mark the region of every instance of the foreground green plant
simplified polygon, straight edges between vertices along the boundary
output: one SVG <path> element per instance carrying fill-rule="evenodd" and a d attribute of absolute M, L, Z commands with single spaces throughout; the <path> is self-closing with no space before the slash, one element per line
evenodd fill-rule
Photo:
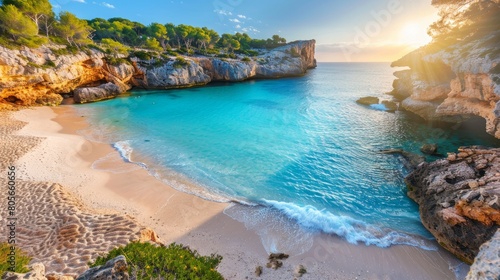
<path fill-rule="evenodd" d="M 5 242 L 1 242 L 0 245 L 0 277 L 11 268 L 11 263 L 9 263 L 9 254 L 11 254 L 11 247 L 12 245 Z M 29 262 L 31 261 L 31 257 L 30 257 L 24 252 L 17 248 L 14 250 L 15 254 L 15 270 L 12 272 L 21 273 L 25 273 L 29 271 L 28 266 Z"/>
<path fill-rule="evenodd" d="M 156 246 L 149 243 L 145 243 L 131 242 L 127 246 L 117 248 L 112 250 L 105 256 L 97 258 L 95 262 L 89 264 L 91 267 L 105 264 L 108 261 L 120 255 L 124 255 L 129 265 L 129 276 L 134 276 L 139 279 L 223 279 L 219 272 L 217 272 L 216 268 L 222 260 L 221 256 L 212 254 L 211 256 L 200 256 L 197 251 L 193 251 L 189 248 L 182 245 L 173 243 L 167 247 L 163 246 Z"/>

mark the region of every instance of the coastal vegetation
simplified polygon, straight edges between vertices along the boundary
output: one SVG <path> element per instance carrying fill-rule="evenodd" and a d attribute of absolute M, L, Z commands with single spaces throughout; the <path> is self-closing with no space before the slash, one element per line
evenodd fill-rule
<path fill-rule="evenodd" d="M 439 16 L 438 20 L 431 24 L 428 30 L 428 35 L 432 37 L 433 41 L 425 48 L 428 50 L 436 50 L 449 47 L 453 44 L 474 41 L 492 33 L 496 33 L 493 37 L 486 42 L 484 47 L 492 48 L 497 51 L 500 49 L 500 32 L 495 32 L 500 30 L 500 22 L 497 17 L 500 13 L 500 6 L 497 1 L 471 1 L 449 0 L 433 0 L 432 5 L 439 9 Z"/>
<path fill-rule="evenodd" d="M 200 256 L 196 251 L 192 251 L 191 249 L 180 244 L 171 243 L 168 247 L 155 245 L 148 243 L 131 242 L 127 246 L 114 249 L 105 256 L 97 258 L 95 262 L 89 264 L 91 267 L 103 265 L 108 261 L 120 255 L 124 255 L 129 265 L 129 275 L 136 279 L 224 279 L 216 269 L 222 259 L 220 255 Z"/>
<path fill-rule="evenodd" d="M 25 273 L 29 271 L 28 266 L 29 262 L 31 261 L 31 257 L 30 257 L 24 252 L 17 248 L 16 247 L 14 251 L 10 250 L 12 245 L 5 242 L 0 242 L 0 276 L 2 276 L 4 272 L 11 271 L 11 264 L 9 261 L 9 254 L 15 253 L 15 270 L 12 272 L 21 273 Z"/>
<path fill-rule="evenodd" d="M 234 53 L 238 53 L 248 56 L 255 56 L 260 53 L 255 49 L 272 48 L 286 44 L 286 39 L 276 35 L 268 39 L 253 39 L 247 33 L 224 34 L 220 35 L 214 30 L 204 27 L 196 27 L 184 24 L 175 25 L 171 23 L 164 24 L 155 22 L 148 25 L 118 17 L 107 19 L 97 18 L 89 20 L 80 19 L 70 12 L 64 11 L 55 16 L 49 0 L 3 0 L 0 9 L 0 45 L 14 49 L 22 46 L 37 47 L 50 42 L 67 45 L 68 48 L 85 49 L 90 47 L 103 49 L 113 57 L 127 56 L 130 51 L 137 50 L 147 50 L 152 52 L 167 53 L 175 56 L 179 54 L 189 55 L 198 54 L 215 56 L 219 55 L 234 58 Z"/>

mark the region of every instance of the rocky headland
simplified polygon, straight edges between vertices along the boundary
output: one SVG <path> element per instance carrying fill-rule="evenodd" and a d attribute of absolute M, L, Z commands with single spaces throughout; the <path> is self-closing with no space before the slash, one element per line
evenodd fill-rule
<path fill-rule="evenodd" d="M 393 62 L 391 66 L 396 67 L 408 67 L 409 69 L 398 71 L 393 74 L 397 77 L 393 84 L 393 90 L 391 94 L 401 101 L 401 107 L 427 120 L 444 122 L 459 123 L 473 116 L 484 118 L 486 122 L 486 132 L 500 139 L 500 58 L 498 44 L 500 32 L 496 31 L 475 40 L 466 40 L 447 47 L 440 46 L 435 44 L 422 47 Z"/>
<path fill-rule="evenodd" d="M 234 59 L 195 55 L 191 56 L 165 56 L 143 59 L 131 56 L 109 63 L 109 57 L 101 51 L 93 49 L 68 54 L 63 46 L 49 45 L 34 49 L 24 47 L 19 50 L 13 50 L 0 46 L 0 108 L 14 108 L 20 106 L 47 105 L 53 106 L 61 104 L 63 97 L 72 97 L 78 103 L 92 102 L 112 98 L 132 88 L 157 89 L 179 88 L 203 85 L 217 81 L 237 82 L 249 79 L 259 79 L 276 78 L 303 75 L 308 69 L 316 67 L 314 39 L 306 41 L 296 41 L 268 51 L 263 51 L 257 57 L 242 59 Z"/>
<path fill-rule="evenodd" d="M 491 238 L 499 228 L 500 222 L 500 149 L 490 149 L 482 147 L 462 147 L 455 153 L 450 153 L 446 159 L 438 160 L 432 163 L 421 163 L 406 179 L 408 190 L 408 195 L 419 204 L 420 211 L 423 224 L 436 238 L 441 245 L 468 263 L 472 263 L 479 250 L 480 246 Z"/>

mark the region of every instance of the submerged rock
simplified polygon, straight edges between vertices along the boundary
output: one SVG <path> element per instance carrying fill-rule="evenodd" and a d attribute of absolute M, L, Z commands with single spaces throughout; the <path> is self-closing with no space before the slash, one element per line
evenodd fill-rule
<path fill-rule="evenodd" d="M 421 152 L 425 154 L 431 155 L 435 155 L 436 154 L 438 149 L 438 145 L 436 144 L 424 144 L 420 149 Z"/>
<path fill-rule="evenodd" d="M 364 97 L 360 98 L 355 102 L 359 103 L 357 104 L 366 105 L 370 106 L 368 105 L 378 104 L 379 102 L 379 98 L 377 97 L 373 97 L 367 96 L 369 97 Z"/>
<path fill-rule="evenodd" d="M 405 179 L 408 189 L 408 196 L 419 204 L 421 220 L 424 225 L 435 237 L 442 246 L 467 263 L 472 263 L 479 251 L 479 247 L 493 236 L 499 227 L 500 223 L 500 149 L 490 149 L 472 146 L 459 148 L 458 153 L 449 154 L 447 159 L 443 159 L 430 163 L 421 164 L 410 174 Z"/>
<path fill-rule="evenodd" d="M 383 104 L 385 107 L 387 112 L 394 112 L 398 110 L 399 108 L 398 103 L 394 102 L 395 101 L 384 100 L 380 103 Z"/>
<path fill-rule="evenodd" d="M 425 162 L 425 158 L 423 156 L 403 150 L 404 149 L 387 149 L 385 150 L 381 150 L 380 153 L 385 154 L 397 154 L 402 156 L 406 161 L 405 167 L 408 169 L 412 170 L 414 169 L 422 163 Z"/>

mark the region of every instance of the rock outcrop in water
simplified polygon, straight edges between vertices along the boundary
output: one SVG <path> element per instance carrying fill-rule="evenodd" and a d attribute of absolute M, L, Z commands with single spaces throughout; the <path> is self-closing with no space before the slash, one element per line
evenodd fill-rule
<path fill-rule="evenodd" d="M 117 66 L 108 63 L 104 53 L 97 50 L 86 50 L 72 54 L 56 45 L 44 46 L 37 49 L 31 49 L 24 47 L 20 50 L 11 50 L 0 46 L 0 108 L 7 107 L 42 105 L 59 105 L 63 99 L 62 95 L 75 94 L 75 101 L 79 103 L 96 101 L 113 97 L 128 90 L 132 87 L 139 87 L 147 89 L 168 89 L 204 85 L 213 81 L 225 81 L 234 82 L 256 78 L 276 78 L 303 75 L 308 69 L 316 67 L 315 52 L 315 40 L 293 42 L 266 52 L 246 61 L 238 59 L 225 59 L 201 56 L 188 56 L 180 58 L 172 57 L 147 61 L 134 58 L 127 60 L 123 59 Z"/>
<path fill-rule="evenodd" d="M 447 159 L 443 159 L 430 163 L 423 163 L 405 179 L 408 189 L 408 196 L 418 203 L 423 224 L 436 238 L 441 245 L 464 261 L 472 263 L 481 245 L 492 237 L 500 226 L 500 149 L 491 149 L 480 147 L 462 147 L 455 153 L 450 153 Z"/>
<path fill-rule="evenodd" d="M 392 67 L 407 67 L 411 69 L 394 72 L 396 79 L 393 84 L 394 89 L 392 94 L 401 100 L 401 104 L 403 108 L 420 116 L 424 119 L 458 123 L 472 116 L 478 116 L 486 119 L 486 132 L 500 139 L 500 57 L 498 53 L 498 43 L 500 32 L 496 31 L 476 40 L 467 40 L 448 47 L 425 46 L 392 63 Z"/>

